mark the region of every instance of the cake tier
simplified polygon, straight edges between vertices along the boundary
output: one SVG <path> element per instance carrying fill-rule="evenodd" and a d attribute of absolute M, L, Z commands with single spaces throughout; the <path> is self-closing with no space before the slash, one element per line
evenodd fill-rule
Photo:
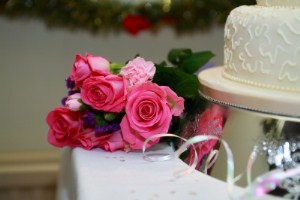
<path fill-rule="evenodd" d="M 262 6 L 300 6 L 300 1 L 298 0 L 257 0 L 257 5 Z"/>
<path fill-rule="evenodd" d="M 242 6 L 233 10 L 228 17 L 225 27 L 225 42 L 224 49 L 225 65 L 223 75 L 226 79 L 261 88 L 291 92 L 300 94 L 300 8 L 294 7 L 277 7 L 255 6 Z M 272 1 L 263 1 L 266 3 Z M 262 1 L 257 2 L 262 4 Z"/>

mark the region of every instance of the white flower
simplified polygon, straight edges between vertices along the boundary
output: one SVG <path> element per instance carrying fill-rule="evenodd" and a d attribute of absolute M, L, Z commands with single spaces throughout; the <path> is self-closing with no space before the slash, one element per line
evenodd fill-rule
<path fill-rule="evenodd" d="M 76 93 L 74 94 L 69 96 L 67 99 L 65 104 L 68 109 L 72 111 L 79 111 L 82 104 L 81 101 L 81 95 L 80 93 Z"/>

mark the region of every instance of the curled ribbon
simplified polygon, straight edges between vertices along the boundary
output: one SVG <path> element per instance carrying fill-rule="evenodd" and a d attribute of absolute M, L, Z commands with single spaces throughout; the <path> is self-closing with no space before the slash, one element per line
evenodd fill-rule
<path fill-rule="evenodd" d="M 176 156 L 178 157 L 191 146 L 192 146 L 195 156 L 192 164 L 187 169 L 174 173 L 175 177 L 180 177 L 189 174 L 195 170 L 198 160 L 196 149 L 194 145 L 196 143 L 205 141 L 210 140 L 216 140 L 220 141 L 223 145 L 227 155 L 227 189 L 230 199 L 235 200 L 247 200 L 263 196 L 274 189 L 279 185 L 281 181 L 287 178 L 292 177 L 300 173 L 300 165 L 288 170 L 284 170 L 280 169 L 270 171 L 258 177 L 252 182 L 251 177 L 252 166 L 253 166 L 257 156 L 257 147 L 255 146 L 249 157 L 246 170 L 247 176 L 248 187 L 245 189 L 243 194 L 235 197 L 233 190 L 236 182 L 242 175 L 241 173 L 238 177 L 234 177 L 234 161 L 233 154 L 227 142 L 215 136 L 205 135 L 200 135 L 187 139 L 181 137 L 170 133 L 166 133 L 164 134 L 157 134 L 150 137 L 144 142 L 143 149 L 144 159 L 150 161 L 160 161 L 169 160 Z M 176 137 L 181 139 L 185 141 L 174 153 L 176 155 L 165 155 L 161 156 L 156 154 L 146 154 L 146 146 L 148 142 L 152 139 L 162 137 Z M 206 170 L 213 165 L 217 158 L 218 152 L 213 150 L 208 157 L 208 161 L 206 163 L 205 170 Z"/>
<path fill-rule="evenodd" d="M 215 136 L 204 135 L 200 135 L 191 138 L 187 140 L 184 144 L 179 147 L 179 149 L 183 149 L 187 147 L 188 145 L 213 139 L 216 140 L 220 141 L 223 145 L 225 149 L 227 156 L 227 184 L 228 182 L 227 189 L 230 196 L 233 196 L 233 188 L 235 180 L 234 177 L 234 168 L 233 155 L 231 150 L 229 147 L 228 143 L 221 139 Z"/>
<path fill-rule="evenodd" d="M 188 140 L 184 138 L 176 135 L 174 134 L 166 133 L 162 133 L 164 134 L 159 134 L 153 135 L 146 139 L 143 145 L 142 151 L 144 155 L 144 159 L 148 161 L 154 162 L 157 161 L 165 161 L 174 158 L 174 156 L 178 157 L 184 152 L 188 149 L 188 147 L 182 148 L 180 148 L 174 152 L 174 155 L 166 154 L 167 155 L 162 155 L 155 153 L 146 153 L 146 146 L 150 140 L 157 138 L 168 137 L 175 137 L 184 140 L 186 143 L 187 141 Z M 178 178 L 182 176 L 186 175 L 192 172 L 193 172 L 196 167 L 198 159 L 197 152 L 195 146 L 192 144 L 190 144 L 194 150 L 195 156 L 194 160 L 191 166 L 187 169 L 178 171 L 174 173 L 174 176 Z"/>
<path fill-rule="evenodd" d="M 212 167 L 216 161 L 218 157 L 219 151 L 217 150 L 212 150 L 209 154 L 207 158 L 205 163 L 203 172 L 206 174 L 207 174 L 208 169 Z"/>

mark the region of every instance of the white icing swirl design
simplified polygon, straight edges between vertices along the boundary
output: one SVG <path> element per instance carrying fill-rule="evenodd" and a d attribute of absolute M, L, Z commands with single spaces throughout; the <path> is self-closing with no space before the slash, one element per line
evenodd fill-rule
<path fill-rule="evenodd" d="M 224 63 L 225 61 L 224 77 L 231 80 L 261 87 L 278 90 L 282 90 L 299 93 L 300 91 L 300 8 L 284 7 L 241 6 L 233 10 L 228 17 L 225 28 Z M 266 0 L 257 2 L 260 3 L 276 2 L 277 1 Z M 288 1 L 292 3 L 296 1 Z"/>

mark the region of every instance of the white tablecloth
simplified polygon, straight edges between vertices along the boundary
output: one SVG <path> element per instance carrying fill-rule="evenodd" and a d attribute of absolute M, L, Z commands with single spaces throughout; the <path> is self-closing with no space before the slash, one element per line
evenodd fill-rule
<path fill-rule="evenodd" d="M 132 152 L 128 153 L 120 151 L 112 153 L 97 149 L 88 151 L 78 148 L 73 149 L 65 148 L 62 153 L 62 159 L 57 200 L 95 200 L 99 199 L 104 200 L 149 200 L 153 199 L 172 200 L 229 200 L 226 183 L 196 171 L 186 176 L 176 179 L 174 175 L 174 171 L 185 169 L 189 166 L 177 158 L 168 161 L 154 162 L 144 161 L 142 152 Z M 171 152 L 172 150 L 169 146 L 158 146 L 160 152 Z M 236 193 L 242 192 L 242 188 L 235 188 Z M 265 197 L 262 199 L 276 199 L 272 197 Z M 224 173 L 227 168 L 224 164 Z"/>

